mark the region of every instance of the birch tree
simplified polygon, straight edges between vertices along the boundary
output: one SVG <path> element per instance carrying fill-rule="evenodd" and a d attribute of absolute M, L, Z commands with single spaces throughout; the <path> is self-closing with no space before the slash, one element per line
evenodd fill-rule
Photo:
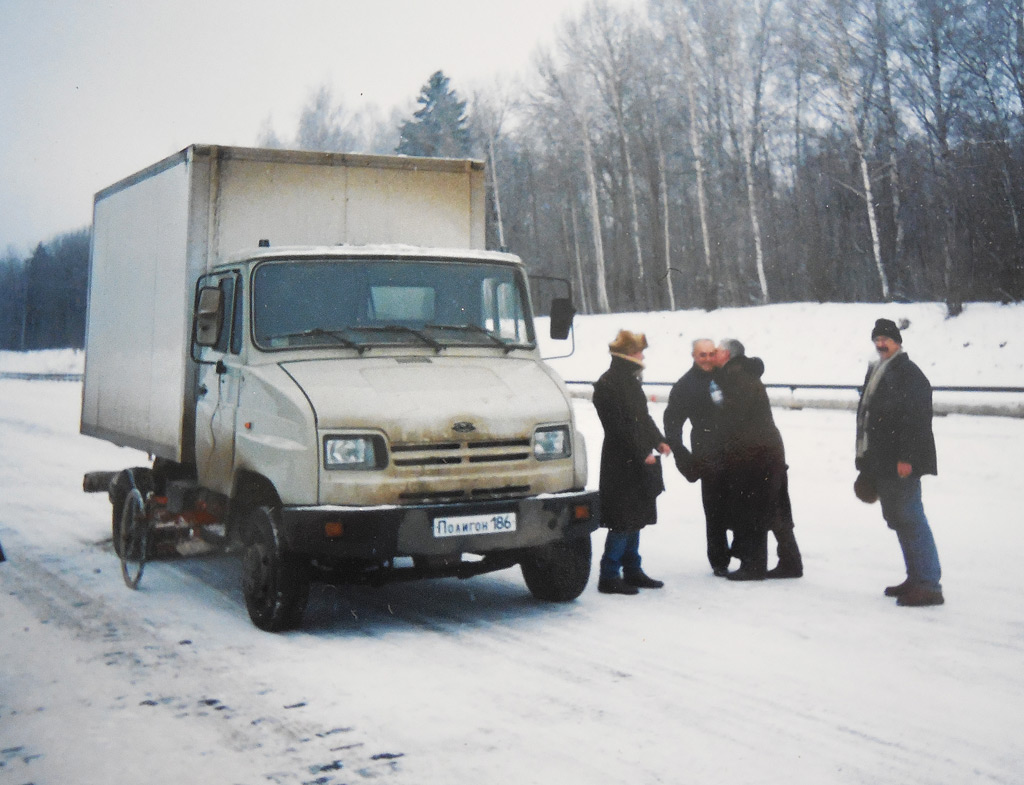
<path fill-rule="evenodd" d="M 584 9 L 581 23 L 571 27 L 568 33 L 587 73 L 595 82 L 614 121 L 624 169 L 625 197 L 629 209 L 630 235 L 641 296 L 645 305 L 649 300 L 645 269 L 636 177 L 626 119 L 627 103 L 630 98 L 626 78 L 632 73 L 633 39 L 635 34 L 631 17 L 625 13 L 616 11 L 604 0 L 596 0 Z"/>
<path fill-rule="evenodd" d="M 954 52 L 954 40 L 963 32 L 961 22 L 966 12 L 964 0 L 906 0 L 907 16 L 900 40 L 902 55 L 908 66 L 903 72 L 903 86 L 910 110 L 925 130 L 932 149 L 932 158 L 936 179 L 934 198 L 941 220 L 939 230 L 943 268 L 943 289 L 948 312 L 952 316 L 958 315 L 963 308 L 960 250 L 958 235 L 958 209 L 955 194 L 957 184 L 953 152 L 951 145 L 955 119 L 959 112 L 964 89 L 962 70 L 958 68 Z"/>
<path fill-rule="evenodd" d="M 872 256 L 883 300 L 888 301 L 891 297 L 888 275 L 882 255 L 881 242 L 866 140 L 867 109 L 872 99 L 874 74 L 859 63 L 858 52 L 871 53 L 871 46 L 862 38 L 856 39 L 851 29 L 857 22 L 858 9 L 855 4 L 837 0 L 826 0 L 818 15 L 822 55 L 828 63 L 827 70 L 836 87 L 838 108 L 853 146 L 860 178 L 860 187 L 857 192 L 864 205 L 869 229 Z"/>
<path fill-rule="evenodd" d="M 581 147 L 593 251 L 593 275 L 597 312 L 607 313 L 611 310 L 609 301 L 599 192 L 591 139 L 589 95 L 584 77 L 575 68 L 559 69 L 550 53 L 540 56 L 538 61 L 542 82 L 542 88 L 533 105 L 533 110 L 542 125 L 553 121 L 556 116 L 563 114 L 567 117 L 574 141 Z M 562 144 L 569 144 L 570 140 L 563 140 Z"/>

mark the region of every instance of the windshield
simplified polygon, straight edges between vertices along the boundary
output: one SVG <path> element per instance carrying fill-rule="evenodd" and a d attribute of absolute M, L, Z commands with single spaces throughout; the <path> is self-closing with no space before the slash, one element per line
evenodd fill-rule
<path fill-rule="evenodd" d="M 253 275 L 253 332 L 256 345 L 261 349 L 336 346 L 365 350 L 375 346 L 418 345 L 439 351 L 450 345 L 500 346 L 506 351 L 534 344 L 533 326 L 526 307 L 525 282 L 514 267 L 500 264 L 377 259 L 373 260 L 281 260 L 259 264 Z"/>

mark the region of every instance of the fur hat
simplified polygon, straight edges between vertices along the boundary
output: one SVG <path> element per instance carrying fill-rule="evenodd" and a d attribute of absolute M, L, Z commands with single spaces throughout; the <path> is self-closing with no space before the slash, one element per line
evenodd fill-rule
<path fill-rule="evenodd" d="M 620 330 L 614 341 L 609 344 L 609 351 L 614 354 L 627 355 L 633 355 L 643 351 L 648 347 L 647 339 L 643 333 L 636 333 L 624 330 Z"/>
<path fill-rule="evenodd" d="M 871 335 L 872 340 L 880 336 L 888 337 L 898 344 L 902 345 L 902 336 L 899 327 L 892 320 L 881 318 L 876 321 L 873 329 Z"/>

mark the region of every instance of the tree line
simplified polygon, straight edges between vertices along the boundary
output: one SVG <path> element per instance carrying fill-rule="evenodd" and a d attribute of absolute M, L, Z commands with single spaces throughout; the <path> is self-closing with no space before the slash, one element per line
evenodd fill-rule
<path fill-rule="evenodd" d="M 1024 128 L 1024 7 L 1019 0 L 653 0 L 630 10 L 595 0 L 559 29 L 556 44 L 538 55 L 533 73 L 520 86 L 475 93 L 465 116 L 451 110 L 464 105 L 439 72 L 422 90 L 416 118 L 354 133 L 358 120 L 322 89 L 303 115 L 293 145 L 326 150 L 347 129 L 346 148 L 377 152 L 401 153 L 481 156 L 489 162 L 490 244 L 520 253 L 534 271 L 570 278 L 583 311 L 597 312 L 756 304 L 786 301 L 944 300 L 953 316 L 966 300 L 1020 301 L 1024 296 Z M 465 124 L 465 142 L 416 146 L 416 136 L 442 98 L 448 108 L 431 133 L 441 135 Z"/>
<path fill-rule="evenodd" d="M 594 1 L 561 31 L 558 45 L 540 58 L 536 79 L 513 129 L 497 138 L 495 158 L 510 244 L 539 263 L 555 264 L 574 277 L 590 311 L 629 310 L 801 301 L 940 300 L 956 315 L 965 300 L 1020 300 L 1024 294 L 1024 238 L 1021 225 L 1024 101 L 1024 8 L 1019 0 L 650 0 L 641 14 Z"/>
<path fill-rule="evenodd" d="M 59 235 L 47 243 L 39 243 L 33 253 L 25 260 L 10 250 L 0 259 L 0 349 L 20 351 L 84 346 L 90 232 L 87 228 Z"/>
<path fill-rule="evenodd" d="M 345 107 L 325 85 L 310 97 L 292 134 L 282 138 L 267 124 L 257 137 L 260 145 L 302 149 L 481 158 L 488 162 L 488 245 L 520 254 L 534 273 L 567 278 L 582 312 L 708 308 L 791 301 L 944 301 L 955 316 L 967 300 L 1021 301 L 1024 296 L 1024 5 L 1018 0 L 653 0 L 629 9 L 594 0 L 559 27 L 555 41 L 515 86 L 497 84 L 463 100 L 440 70 L 428 78 L 411 116 Z M 28 260 L 0 259 L 0 345 L 34 349 L 64 341 L 81 346 L 88 233 L 85 229 L 40 245 Z"/>

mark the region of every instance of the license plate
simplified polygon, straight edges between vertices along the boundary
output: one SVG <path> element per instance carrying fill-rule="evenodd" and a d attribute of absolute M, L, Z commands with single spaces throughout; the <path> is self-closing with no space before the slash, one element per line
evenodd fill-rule
<path fill-rule="evenodd" d="M 517 519 L 515 511 L 503 513 L 463 516 L 456 516 L 433 519 L 433 536 L 437 538 L 472 535 L 482 535 L 512 532 L 516 530 Z"/>

